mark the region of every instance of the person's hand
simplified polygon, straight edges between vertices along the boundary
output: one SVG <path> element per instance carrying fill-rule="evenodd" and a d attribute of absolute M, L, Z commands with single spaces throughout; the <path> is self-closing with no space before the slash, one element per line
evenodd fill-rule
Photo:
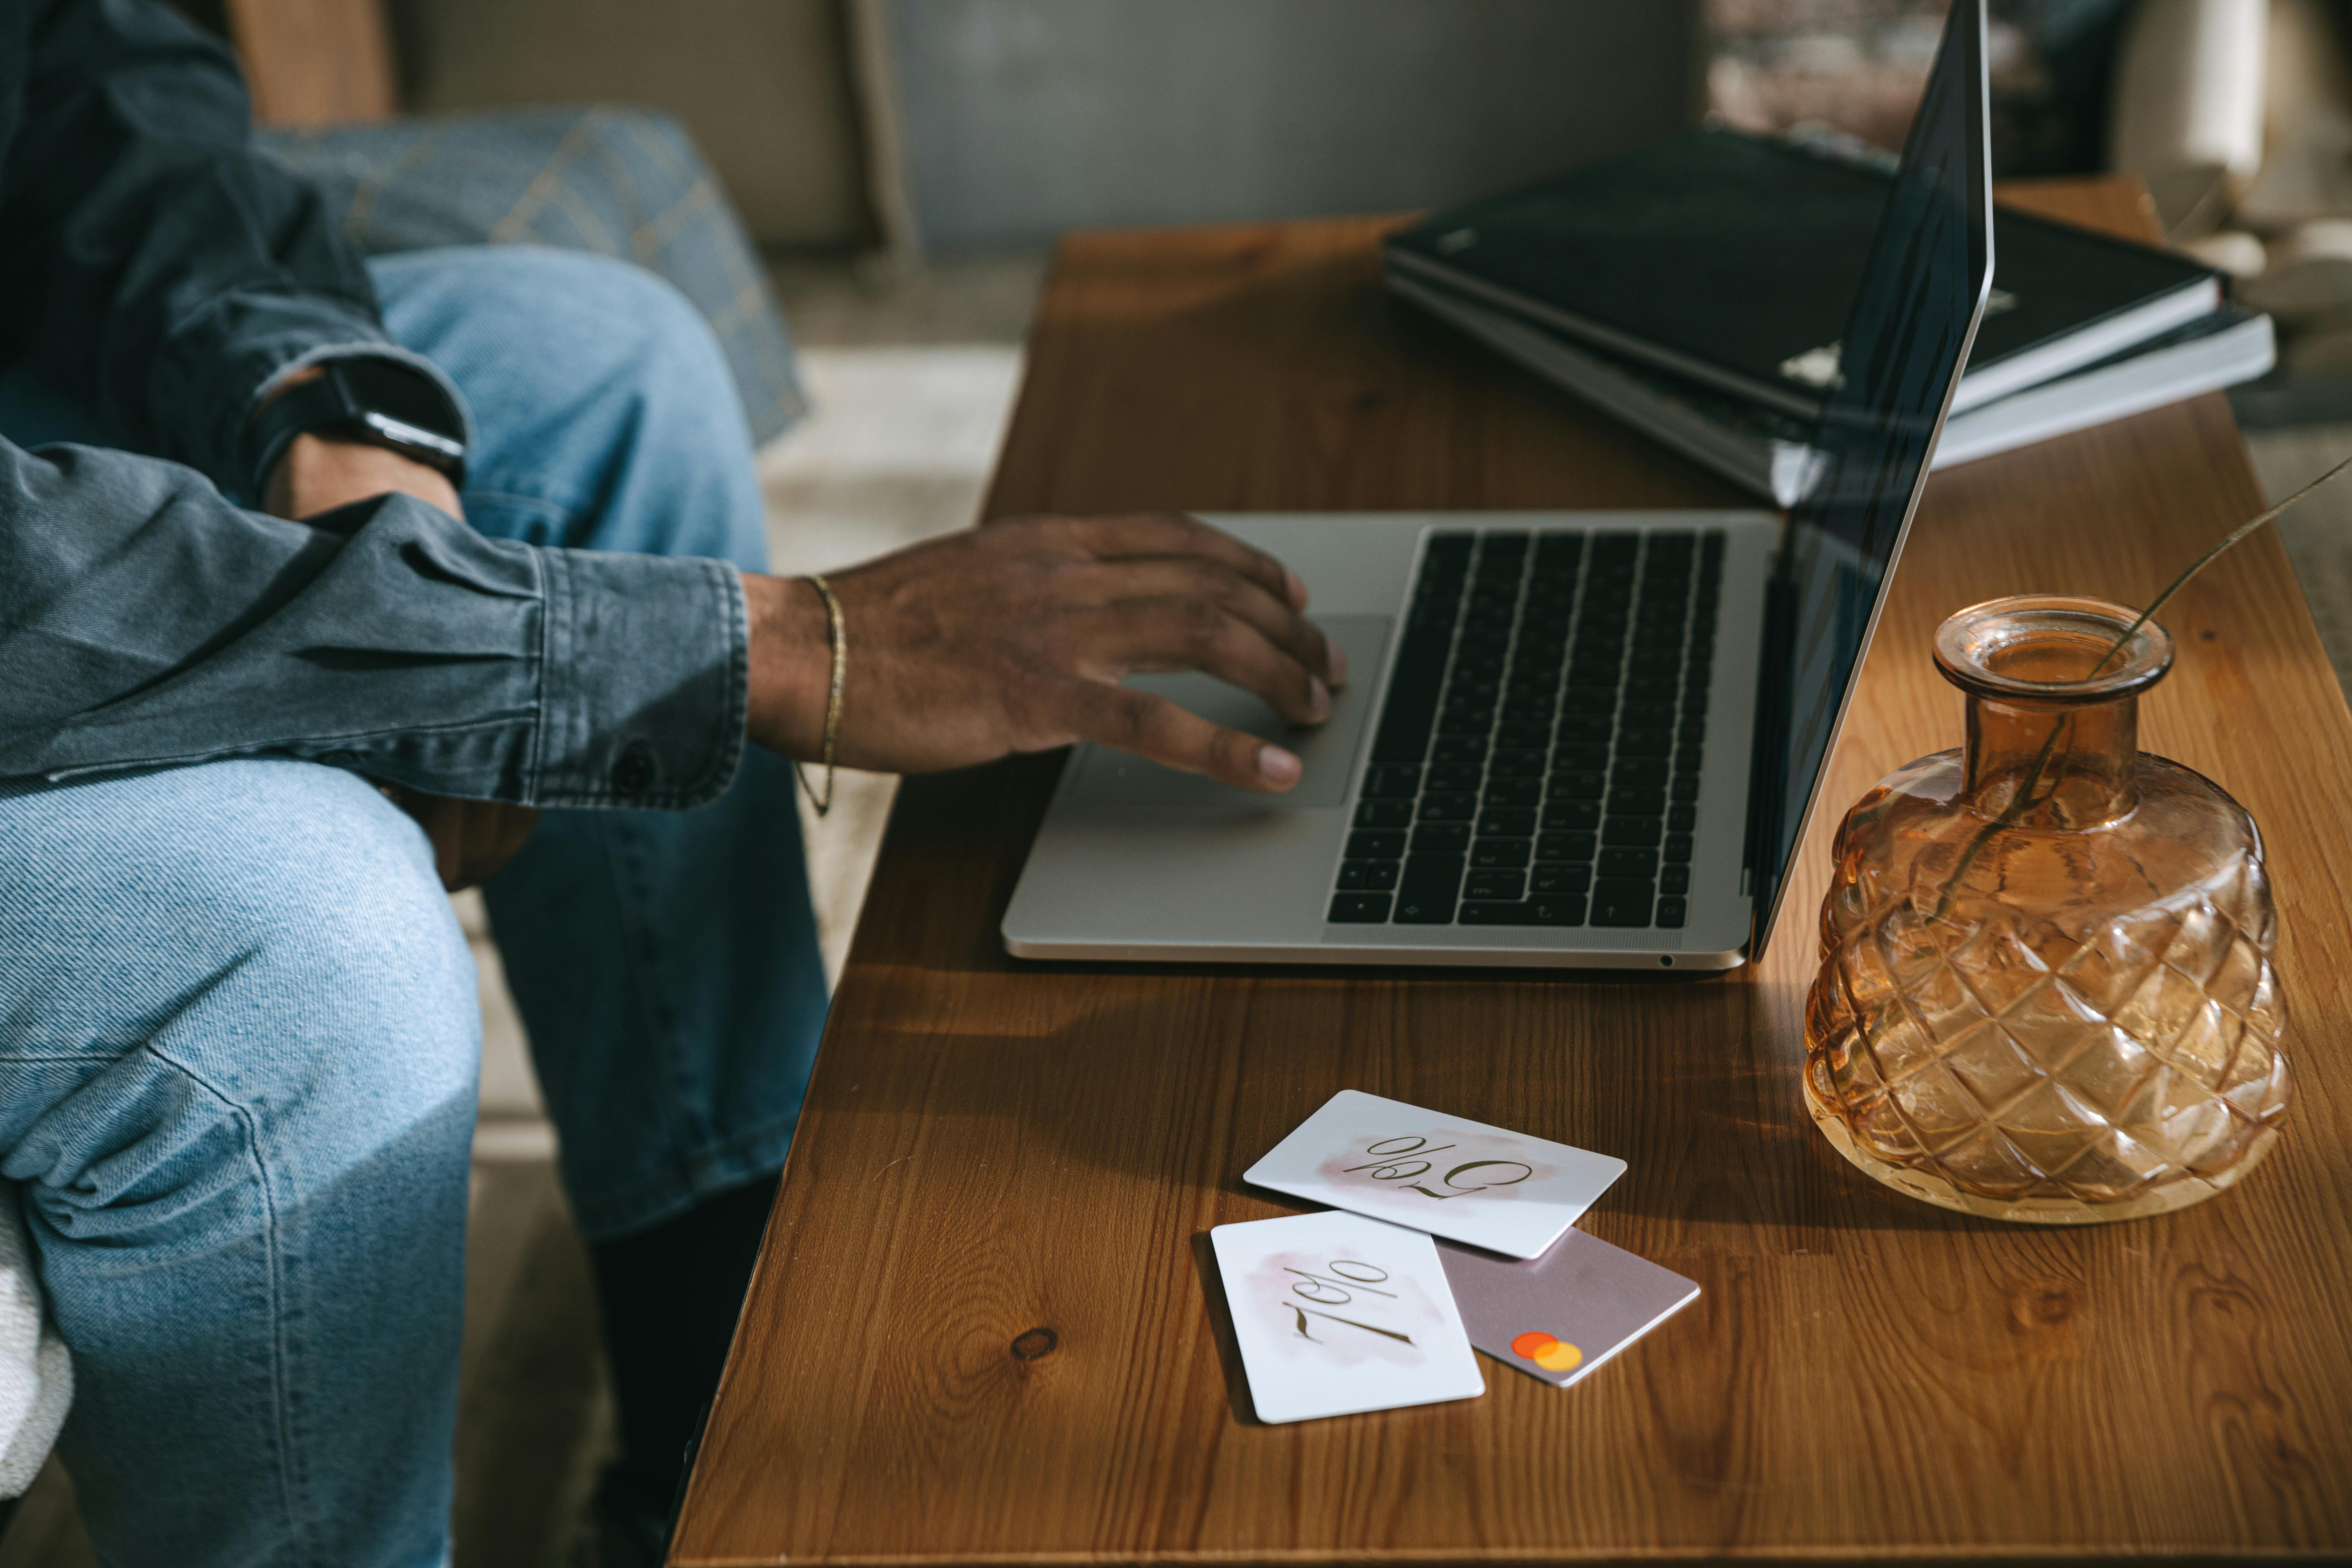
<path fill-rule="evenodd" d="M 394 492 L 410 494 L 456 517 L 463 518 L 461 501 L 448 478 L 438 470 L 383 447 L 304 433 L 293 438 L 268 478 L 263 510 L 288 519 L 306 519 L 355 501 Z"/>
<path fill-rule="evenodd" d="M 389 784 L 383 790 L 392 802 L 419 823 L 433 847 L 436 875 L 447 891 L 456 892 L 479 885 L 502 867 L 528 840 L 541 816 L 537 809 L 500 802 L 443 797 Z"/>
<path fill-rule="evenodd" d="M 266 479 L 265 510 L 298 521 L 389 492 L 407 493 L 462 519 L 461 502 L 448 478 L 436 469 L 382 447 L 304 433 L 295 437 Z M 436 871 L 446 890 L 454 892 L 483 882 L 525 843 L 540 815 L 536 810 L 499 802 L 459 800 L 393 786 L 385 793 L 423 827 L 433 847 Z"/>
<path fill-rule="evenodd" d="M 1344 654 L 1303 616 L 1307 597 L 1299 578 L 1273 558 L 1189 517 L 1158 515 L 1089 519 L 1043 517 L 1002 522 L 912 547 L 827 577 L 844 611 L 848 654 L 838 761 L 845 766 L 901 773 L 957 767 L 1089 740 L 1261 793 L 1285 791 L 1297 781 L 1301 763 L 1290 752 L 1117 683 L 1129 672 L 1202 669 L 1257 694 L 1294 724 L 1321 722 L 1347 673 Z M 803 761 L 820 755 L 831 670 L 826 610 L 808 583 L 746 574 L 751 627 L 751 738 Z"/>

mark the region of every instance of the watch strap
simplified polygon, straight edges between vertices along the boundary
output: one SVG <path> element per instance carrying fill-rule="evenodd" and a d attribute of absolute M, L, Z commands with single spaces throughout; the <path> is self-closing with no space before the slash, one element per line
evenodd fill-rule
<path fill-rule="evenodd" d="M 466 458 L 462 416 L 446 391 L 431 377 L 397 359 L 333 359 L 320 363 L 321 374 L 280 392 L 253 417 L 247 433 L 252 493 L 259 498 L 276 464 L 297 436 L 311 432 L 378 446 L 436 468 L 462 489 Z M 367 379 L 394 375 L 411 383 L 401 415 L 380 406 L 388 399 L 369 396 L 354 372 L 363 365 Z M 425 415 L 417 405 L 440 410 Z"/>

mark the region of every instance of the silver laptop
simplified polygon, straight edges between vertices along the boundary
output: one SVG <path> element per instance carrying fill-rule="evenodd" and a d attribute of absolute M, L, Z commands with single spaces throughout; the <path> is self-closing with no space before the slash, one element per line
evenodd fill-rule
<path fill-rule="evenodd" d="M 1360 673 L 1320 727 L 1293 729 L 1256 698 L 1202 675 L 1132 679 L 1206 718 L 1276 741 L 1302 757 L 1304 776 L 1287 795 L 1259 796 L 1091 744 L 1073 752 L 1002 924 L 1009 952 L 1022 958 L 1727 969 L 1759 953 L 1986 299 L 1992 273 L 1983 0 L 1955 4 L 1865 268 L 1816 445 L 1824 460 L 1811 496 L 1784 521 L 1769 511 L 1221 515 L 1207 520 L 1287 562 L 1309 585 L 1315 618 Z"/>

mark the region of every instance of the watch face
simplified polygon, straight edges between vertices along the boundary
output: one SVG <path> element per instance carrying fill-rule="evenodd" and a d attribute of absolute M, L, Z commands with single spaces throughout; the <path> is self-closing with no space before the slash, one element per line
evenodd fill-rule
<path fill-rule="evenodd" d="M 444 390 L 424 373 L 389 360 L 358 358 L 332 363 L 354 399 L 362 408 L 378 413 L 401 425 L 425 432 L 462 451 L 463 429 L 453 418 L 454 411 Z"/>

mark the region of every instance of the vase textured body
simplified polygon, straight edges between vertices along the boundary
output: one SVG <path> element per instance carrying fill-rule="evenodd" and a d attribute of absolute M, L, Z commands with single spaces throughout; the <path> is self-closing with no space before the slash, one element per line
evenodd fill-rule
<path fill-rule="evenodd" d="M 1871 1175 L 1922 1200 L 1996 1218 L 2055 1223 L 2119 1219 L 2178 1207 L 2217 1193 L 2255 1165 L 2275 1137 L 2292 1093 L 2280 1038 L 2285 1018 L 2272 963 L 2278 927 L 2254 822 L 2223 790 L 2193 771 L 2137 751 L 2137 699 L 2169 668 L 2170 639 L 2152 623 L 2102 665 L 2133 613 L 2094 599 L 2020 596 L 1961 611 L 1937 635 L 1938 668 L 1968 695 L 1968 747 L 1920 759 L 1885 779 L 1851 810 L 1838 832 L 1822 921 L 1822 963 L 1808 1003 L 1805 1094 L 1817 1124 L 1845 1156 Z"/>

